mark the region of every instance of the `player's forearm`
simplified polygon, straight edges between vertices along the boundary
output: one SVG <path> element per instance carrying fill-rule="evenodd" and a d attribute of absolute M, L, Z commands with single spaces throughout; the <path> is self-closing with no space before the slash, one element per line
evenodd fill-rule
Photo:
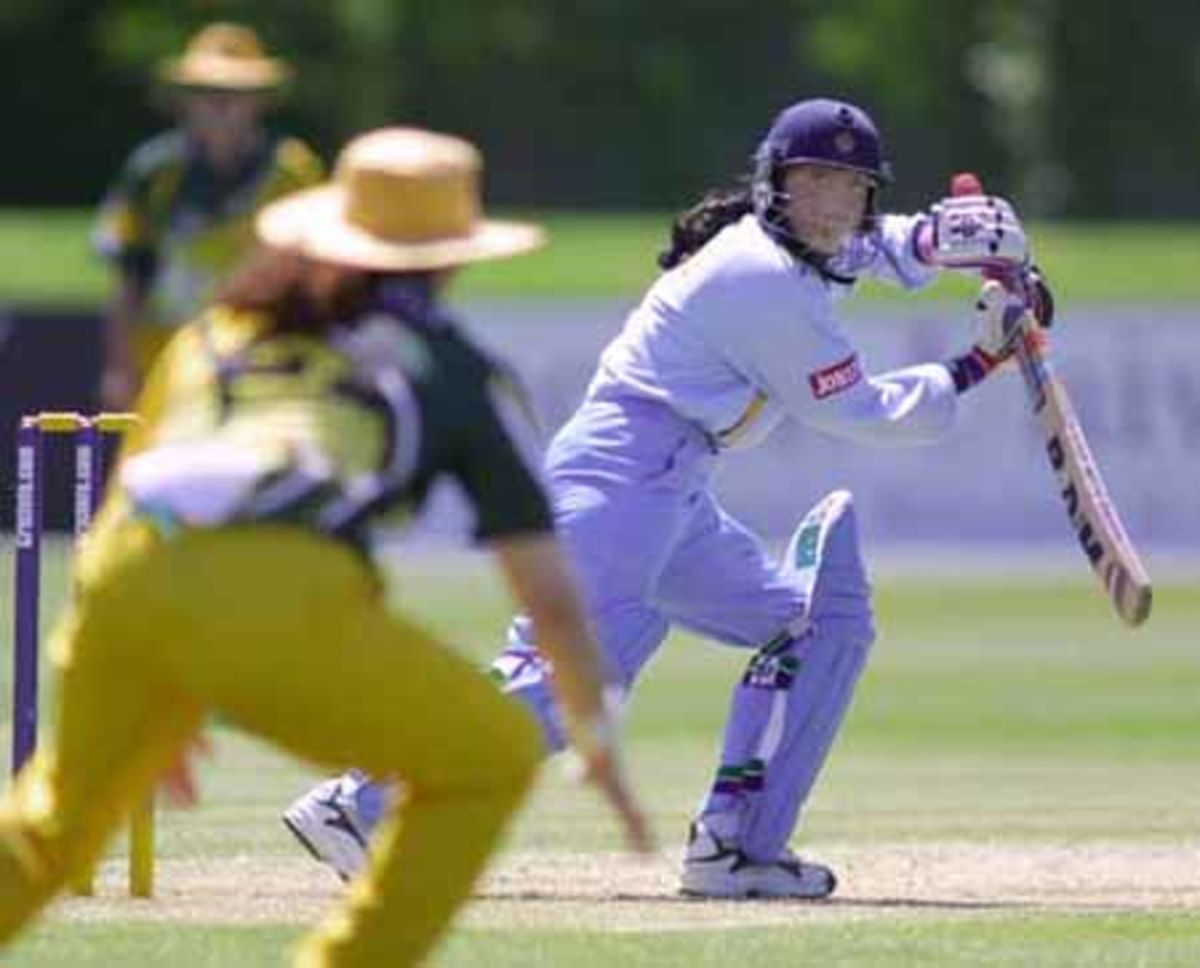
<path fill-rule="evenodd" d="M 123 273 L 118 279 L 117 287 L 105 317 L 104 334 L 104 345 L 106 359 L 110 365 L 132 362 L 132 329 L 145 309 L 146 297 L 145 288 Z"/>
<path fill-rule="evenodd" d="M 132 405 L 137 389 L 138 378 L 133 343 L 132 330 L 144 309 L 147 298 L 145 288 L 131 273 L 123 272 L 118 276 L 117 288 L 105 318 L 103 334 L 104 359 L 100 390 L 102 405 L 108 409 L 125 409 Z"/>
<path fill-rule="evenodd" d="M 877 278 L 893 282 L 909 290 L 921 289 L 933 282 L 937 277 L 940 267 L 926 258 L 922 246 L 922 239 L 927 230 L 927 217 L 923 215 L 884 214 L 879 217 L 877 236 L 879 244 L 879 253 L 869 273 Z"/>
<path fill-rule="evenodd" d="M 551 661 L 554 671 L 554 688 L 569 721 L 568 731 L 573 732 L 575 728 L 587 729 L 603 716 L 602 676 L 600 663 L 585 619 L 573 590 L 564 588 L 565 595 L 557 600 L 550 599 L 528 609 L 534 627 L 538 646 Z"/>
<path fill-rule="evenodd" d="M 615 718 L 604 701 L 600 655 L 585 621 L 584 612 L 565 561 L 551 532 L 498 540 L 492 545 L 514 595 L 531 617 L 539 649 L 543 650 L 553 666 L 552 680 L 571 747 L 583 767 L 582 776 L 595 785 L 617 813 L 635 850 L 651 850 L 652 838 L 642 812 L 622 770 Z"/>
<path fill-rule="evenodd" d="M 496 541 L 493 547 L 514 597 L 533 622 L 538 647 L 552 663 L 554 670 L 554 687 L 572 729 L 589 729 L 605 717 L 602 688 L 604 679 L 600 660 L 575 587 L 555 539 L 550 535 L 530 535 Z"/>

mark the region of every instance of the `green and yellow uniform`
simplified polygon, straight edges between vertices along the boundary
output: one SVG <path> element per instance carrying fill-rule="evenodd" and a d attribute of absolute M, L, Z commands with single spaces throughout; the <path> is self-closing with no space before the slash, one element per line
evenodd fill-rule
<path fill-rule="evenodd" d="M 497 397 L 506 381 L 492 363 L 432 311 L 417 323 L 382 310 L 336 339 L 264 334 L 262 319 L 217 308 L 179 333 L 152 373 L 143 397 L 144 422 L 123 459 L 119 481 L 80 554 L 75 601 L 51 643 L 59 693 L 53 741 L 41 747 L 0 806 L 0 941 L 12 934 L 61 884 L 93 863 L 104 842 L 210 713 L 328 768 L 354 766 L 405 779 L 405 802 L 377 835 L 371 868 L 353 886 L 343 910 L 302 946 L 299 965 L 407 965 L 419 960 L 469 888 L 537 767 L 541 742 L 531 716 L 492 687 L 482 673 L 402 616 L 385 610 L 378 574 L 366 553 L 373 524 L 389 515 L 413 513 L 438 477 L 457 480 L 475 509 L 478 534 L 485 539 L 544 532 L 552 527 L 542 491 L 512 444 Z M 204 477 L 212 453 L 238 455 L 232 466 L 262 468 L 244 475 L 236 496 L 215 512 L 204 504 L 215 490 Z M 128 483 L 149 460 L 172 482 L 148 493 Z"/>
<path fill-rule="evenodd" d="M 304 143 L 295 138 L 264 134 L 241 166 L 229 173 L 218 173 L 206 161 L 183 130 L 173 129 L 144 142 L 131 153 L 102 203 L 93 235 L 94 249 L 147 292 L 145 311 L 135 330 L 135 354 L 142 365 L 154 357 L 174 329 L 195 318 L 214 291 L 214 286 L 253 245 L 253 216 L 263 205 L 290 192 L 316 184 L 324 175 L 321 161 Z"/>

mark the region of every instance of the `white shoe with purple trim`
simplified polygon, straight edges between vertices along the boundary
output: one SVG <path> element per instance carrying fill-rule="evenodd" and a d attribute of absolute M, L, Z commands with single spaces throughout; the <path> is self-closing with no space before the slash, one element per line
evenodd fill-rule
<path fill-rule="evenodd" d="M 803 861 L 789 849 L 771 863 L 755 863 L 748 860 L 735 846 L 725 843 L 708 829 L 702 821 L 696 820 L 691 826 L 680 885 L 681 893 L 690 897 L 733 899 L 783 898 L 817 900 L 828 897 L 836 889 L 836 878 L 830 869 L 820 864 Z"/>
<path fill-rule="evenodd" d="M 282 822 L 314 858 L 331 868 L 344 881 L 349 881 L 365 867 L 367 858 L 367 838 L 360 823 L 354 798 L 345 788 L 340 777 L 320 784 L 296 800 L 283 814 Z"/>

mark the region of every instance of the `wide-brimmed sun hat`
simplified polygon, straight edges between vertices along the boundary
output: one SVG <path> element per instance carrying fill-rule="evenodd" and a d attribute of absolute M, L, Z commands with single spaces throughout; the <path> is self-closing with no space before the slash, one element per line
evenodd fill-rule
<path fill-rule="evenodd" d="M 181 56 L 164 60 L 158 73 L 163 81 L 176 87 L 250 92 L 271 90 L 280 86 L 291 76 L 291 68 L 284 61 L 267 55 L 257 34 L 251 28 L 233 23 L 217 22 L 205 26 L 192 37 Z"/>
<path fill-rule="evenodd" d="M 331 183 L 286 196 L 262 209 L 256 220 L 257 235 L 268 246 L 339 264 L 380 271 L 415 271 L 447 268 L 466 263 L 514 255 L 540 247 L 546 239 L 540 226 L 529 223 L 485 219 L 481 208 L 480 193 L 481 155 L 471 143 L 457 137 L 414 128 L 397 127 L 374 130 L 354 138 L 339 154 Z"/>

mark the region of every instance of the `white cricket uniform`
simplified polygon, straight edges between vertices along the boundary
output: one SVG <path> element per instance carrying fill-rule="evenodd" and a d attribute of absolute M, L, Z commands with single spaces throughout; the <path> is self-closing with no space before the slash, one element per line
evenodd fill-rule
<path fill-rule="evenodd" d="M 604 352 L 582 405 L 551 442 L 545 467 L 558 531 L 572 560 L 599 641 L 620 680 L 628 687 L 674 622 L 728 644 L 754 648 L 769 640 L 806 606 L 803 594 L 767 555 L 759 539 L 720 508 L 709 485 L 721 449 L 757 442 L 787 414 L 831 434 L 872 442 L 919 443 L 937 439 L 953 422 L 957 398 L 949 371 L 941 364 L 918 365 L 875 376 L 866 375 L 836 317 L 835 304 L 848 290 L 792 257 L 748 215 L 719 233 L 681 265 L 661 275 Z M 842 274 L 873 274 L 912 288 L 926 283 L 936 271 L 916 260 L 912 237 L 918 219 L 885 215 L 873 234 L 855 239 L 834 266 Z M 510 630 L 509 649 L 496 668 L 530 686 L 531 629 L 519 619 Z M 525 693 L 557 743 L 548 698 Z"/>
<path fill-rule="evenodd" d="M 757 537 L 722 510 L 709 487 L 720 450 L 758 441 L 787 414 L 835 435 L 872 442 L 917 443 L 933 440 L 953 423 L 956 395 L 947 367 L 931 363 L 868 377 L 835 317 L 835 303 L 848 290 L 788 255 L 749 215 L 720 233 L 684 263 L 660 277 L 605 351 L 581 407 L 554 438 L 546 457 L 546 474 L 558 532 L 579 582 L 593 628 L 614 678 L 629 689 L 674 622 L 730 645 L 757 650 L 734 692 L 717 772 L 700 812 L 707 829 L 732 840 L 751 861 L 768 864 L 780 858 L 843 719 L 874 637 L 869 587 L 859 555 L 854 513 L 847 495 L 831 495 L 801 524 L 791 562 L 773 563 Z M 510 627 L 507 647 L 492 665 L 506 691 L 525 702 L 541 723 L 550 749 L 564 746 L 563 727 L 529 620 L 519 615 Z M 874 274 L 914 288 L 934 274 L 912 254 L 916 219 L 890 216 L 868 237 L 856 239 L 834 266 L 843 275 Z M 813 515 L 825 521 L 820 553 L 803 542 Z M 359 781 L 355 797 L 379 796 L 379 787 Z"/>

